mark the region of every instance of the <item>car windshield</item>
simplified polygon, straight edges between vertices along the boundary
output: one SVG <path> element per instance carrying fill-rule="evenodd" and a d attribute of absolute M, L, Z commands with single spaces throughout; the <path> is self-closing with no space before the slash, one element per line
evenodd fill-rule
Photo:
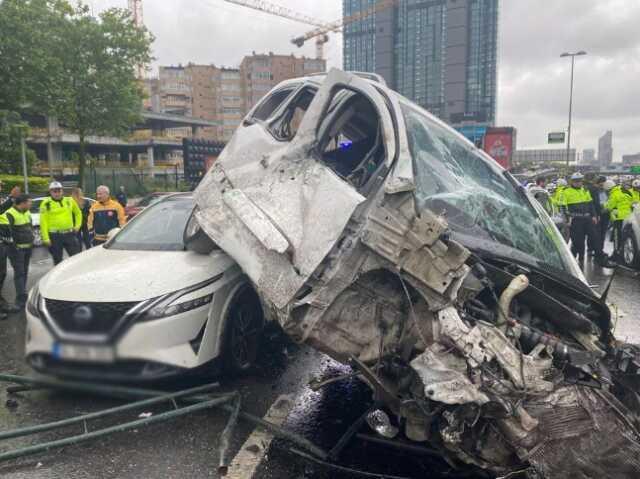
<path fill-rule="evenodd" d="M 178 196 L 168 198 L 146 209 L 119 233 L 108 245 L 108 249 L 159 251 L 184 251 L 183 234 L 186 224 L 193 209 L 194 203 L 191 197 Z"/>
<path fill-rule="evenodd" d="M 166 197 L 163 195 L 147 195 L 138 202 L 135 206 L 143 207 L 147 207 L 152 205 L 156 203 Z"/>
<path fill-rule="evenodd" d="M 518 191 L 517 187 L 507 174 L 475 148 L 428 116 L 419 108 L 408 102 L 401 102 L 410 148 L 413 157 L 416 180 L 416 200 L 420 209 L 425 208 L 445 216 L 452 231 L 470 248 L 486 249 L 536 265 L 541 263 L 566 273 L 576 274 L 565 245 L 557 230 L 541 207 L 530 202 L 522 191 Z"/>

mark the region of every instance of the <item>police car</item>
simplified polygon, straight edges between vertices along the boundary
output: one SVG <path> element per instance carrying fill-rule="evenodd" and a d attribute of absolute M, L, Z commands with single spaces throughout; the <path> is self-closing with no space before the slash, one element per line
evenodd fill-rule
<path fill-rule="evenodd" d="M 235 372 L 248 370 L 255 361 L 265 317 L 258 297 L 236 263 L 218 248 L 208 248 L 208 257 L 185 248 L 182 236 L 194 205 L 191 194 L 174 194 L 146 209 L 120 231 L 113 230 L 107 243 L 65 260 L 43 277 L 30 293 L 27 307 L 26 356 L 29 364 L 38 371 L 58 376 L 110 380 L 156 380 L 193 371 L 220 371 L 220 366 Z"/>

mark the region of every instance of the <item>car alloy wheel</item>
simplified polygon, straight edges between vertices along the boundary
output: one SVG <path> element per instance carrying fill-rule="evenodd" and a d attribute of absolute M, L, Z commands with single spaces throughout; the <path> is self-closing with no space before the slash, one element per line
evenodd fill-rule
<path fill-rule="evenodd" d="M 242 288 L 235 298 L 227 318 L 227 340 L 226 349 L 227 369 L 236 372 L 246 371 L 252 367 L 256 360 L 259 348 L 263 327 L 263 314 L 258 296 L 249 285 Z"/>
<path fill-rule="evenodd" d="M 626 234 L 623 245 L 623 256 L 624 262 L 626 266 L 635 266 L 636 262 L 637 248 L 635 241 L 631 234 Z"/>

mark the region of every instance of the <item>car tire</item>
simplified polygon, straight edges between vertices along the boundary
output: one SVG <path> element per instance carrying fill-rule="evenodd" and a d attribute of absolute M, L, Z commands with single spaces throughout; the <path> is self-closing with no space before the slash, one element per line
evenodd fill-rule
<path fill-rule="evenodd" d="M 185 227 L 183 235 L 183 241 L 186 249 L 201 254 L 209 254 L 217 247 L 215 243 L 205 232 L 198 223 L 196 217 L 197 208 L 194 209 Z"/>
<path fill-rule="evenodd" d="M 246 373 L 254 367 L 258 356 L 264 328 L 264 315 L 261 303 L 257 294 L 249 284 L 244 284 L 235 293 L 225 316 L 224 337 L 222 356 L 223 371 L 228 374 L 241 374 Z"/>
<path fill-rule="evenodd" d="M 622 239 L 623 243 L 622 245 L 623 247 L 622 258 L 624 265 L 630 268 L 637 268 L 640 263 L 640 256 L 639 252 L 638 243 L 632 228 L 628 228 L 624 231 Z"/>

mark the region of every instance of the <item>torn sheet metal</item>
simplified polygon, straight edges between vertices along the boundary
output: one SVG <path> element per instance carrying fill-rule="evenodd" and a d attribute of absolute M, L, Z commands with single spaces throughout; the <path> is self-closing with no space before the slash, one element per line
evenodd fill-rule
<path fill-rule="evenodd" d="M 556 248 L 549 220 L 520 193 L 507 175 L 443 125 L 404 100 L 353 75 L 332 70 L 320 87 L 315 79 L 308 84 L 318 90 L 291 141 L 276 140 L 269 130 L 270 120 L 243 124 L 196 192 L 197 218 L 204 231 L 228 254 L 237 261 L 288 335 L 356 368 L 390 417 L 398 417 L 405 436 L 416 441 L 435 441 L 450 464 L 460 468 L 470 466 L 505 475 L 526 469 L 531 477 L 638 477 L 640 444 L 636 421 L 640 414 L 640 352 L 612 342 L 608 312 L 586 286 L 575 286 L 564 279 L 576 269 L 574 260 L 563 257 L 567 245 Z M 374 164 L 370 183 L 354 185 L 330 163 L 318 146 L 327 131 L 336 145 L 347 132 L 360 140 L 384 139 L 367 147 L 368 153 L 384 150 L 384 162 Z M 360 137 L 370 118 L 351 125 L 342 117 L 329 116 L 335 93 L 341 89 L 356 92 L 371 102 L 379 116 L 379 131 L 370 132 L 372 139 Z M 568 260 L 563 276 L 541 265 L 560 267 Z M 408 108 L 412 123 L 408 132 L 403 110 Z M 344 155 L 329 158 L 347 162 L 354 159 Z M 467 245 L 477 240 L 481 245 L 471 252 Z M 465 177 L 478 172 L 483 174 L 469 182 Z M 349 104 L 349 119 L 357 111 Z"/>
<path fill-rule="evenodd" d="M 478 387 L 471 382 L 467 374 L 467 363 L 465 359 L 453 354 L 440 344 L 434 344 L 425 350 L 425 352 L 415 358 L 410 364 L 417 372 L 424 385 L 425 395 L 428 399 L 446 404 L 462 404 L 471 403 L 484 404 L 489 401 L 488 396 L 480 391 Z"/>

